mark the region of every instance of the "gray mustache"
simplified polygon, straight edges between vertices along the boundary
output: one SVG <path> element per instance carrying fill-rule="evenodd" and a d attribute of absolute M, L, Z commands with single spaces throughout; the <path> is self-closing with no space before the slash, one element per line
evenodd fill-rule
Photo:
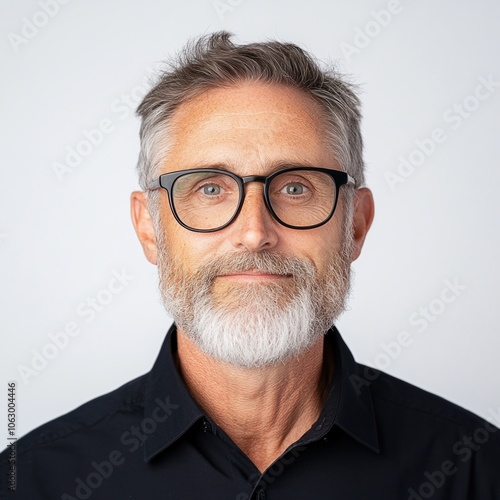
<path fill-rule="evenodd" d="M 197 270 L 196 274 L 205 278 L 211 281 L 217 276 L 231 274 L 237 272 L 242 272 L 255 270 L 260 272 L 279 275 L 290 275 L 300 280 L 314 278 L 316 274 L 316 268 L 311 262 L 301 259 L 283 256 L 275 253 L 267 252 L 261 252 L 257 253 L 242 253 L 219 256 L 209 263 L 204 265 Z"/>

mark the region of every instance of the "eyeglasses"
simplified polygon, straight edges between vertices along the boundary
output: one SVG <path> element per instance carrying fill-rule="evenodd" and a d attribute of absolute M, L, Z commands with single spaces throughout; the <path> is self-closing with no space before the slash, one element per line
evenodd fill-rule
<path fill-rule="evenodd" d="M 336 208 L 340 186 L 355 183 L 354 179 L 345 172 L 315 167 L 300 166 L 279 170 L 268 176 L 260 176 L 256 175 L 241 177 L 225 170 L 206 168 L 191 169 L 162 174 L 158 179 L 150 183 L 147 189 L 152 190 L 163 188 L 168 192 L 170 208 L 177 222 L 186 229 L 197 232 L 213 232 L 225 228 L 235 220 L 241 210 L 245 196 L 244 185 L 251 182 L 260 182 L 264 184 L 264 198 L 267 209 L 278 222 L 286 227 L 299 230 L 317 228 L 330 220 Z"/>

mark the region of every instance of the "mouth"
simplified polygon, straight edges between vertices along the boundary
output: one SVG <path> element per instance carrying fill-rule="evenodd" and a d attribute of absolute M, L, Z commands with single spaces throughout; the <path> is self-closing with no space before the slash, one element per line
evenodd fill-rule
<path fill-rule="evenodd" d="M 217 276 L 217 278 L 233 280 L 240 281 L 272 281 L 284 279 L 293 277 L 289 274 L 276 274 L 268 273 L 256 270 L 247 270 L 245 271 L 237 271 Z"/>

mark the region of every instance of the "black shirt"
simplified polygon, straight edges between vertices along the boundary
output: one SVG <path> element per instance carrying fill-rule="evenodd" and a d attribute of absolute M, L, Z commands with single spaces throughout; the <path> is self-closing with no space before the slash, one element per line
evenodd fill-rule
<path fill-rule="evenodd" d="M 333 347 L 335 366 L 331 385 L 322 414 L 310 430 L 262 474 L 221 429 L 203 413 L 188 393 L 175 365 L 176 331 L 172 326 L 151 372 L 36 429 L 17 442 L 17 493 L 8 492 L 8 451 L 1 454 L 1 498 L 60 500 L 191 499 L 255 499 L 418 500 L 431 498 L 435 500 L 500 500 L 500 433 L 497 428 L 455 405 L 381 372 L 357 364 L 334 327 L 326 337 Z"/>

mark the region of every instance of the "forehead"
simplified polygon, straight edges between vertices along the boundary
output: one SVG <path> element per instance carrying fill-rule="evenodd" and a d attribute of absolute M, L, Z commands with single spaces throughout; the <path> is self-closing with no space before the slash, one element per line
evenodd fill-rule
<path fill-rule="evenodd" d="M 272 169 L 273 165 L 289 162 L 336 168 L 337 166 L 326 141 L 324 112 L 318 103 L 301 91 L 284 86 L 251 82 L 246 82 L 234 86 L 208 90 L 184 103 L 174 113 L 170 123 L 169 152 L 164 171 L 216 165 L 226 166 L 236 171 L 246 170 L 249 165 L 253 165 L 252 173 L 256 173 L 256 169 L 267 170 Z"/>

